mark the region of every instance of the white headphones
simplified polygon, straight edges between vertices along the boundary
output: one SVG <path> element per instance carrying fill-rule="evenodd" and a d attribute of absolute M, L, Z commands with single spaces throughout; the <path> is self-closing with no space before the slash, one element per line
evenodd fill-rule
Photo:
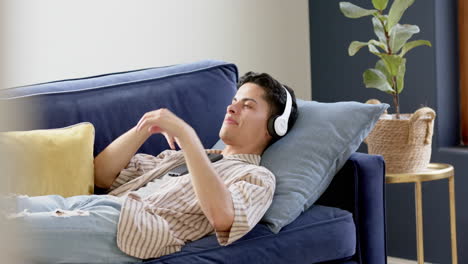
<path fill-rule="evenodd" d="M 279 138 L 283 136 L 287 133 L 288 129 L 288 125 L 289 117 L 291 113 L 292 103 L 292 99 L 290 94 L 287 89 L 283 86 L 284 89 L 286 93 L 287 98 L 286 99 L 286 103 L 284 111 L 281 115 L 277 115 L 272 117 L 268 120 L 268 131 L 271 136 L 275 138 Z"/>

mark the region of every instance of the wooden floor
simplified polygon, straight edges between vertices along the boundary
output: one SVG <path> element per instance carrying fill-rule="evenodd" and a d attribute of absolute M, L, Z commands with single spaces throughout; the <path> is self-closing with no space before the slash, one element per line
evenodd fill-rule
<path fill-rule="evenodd" d="M 409 260 L 400 258 L 392 257 L 388 257 L 387 260 L 387 264 L 417 264 L 417 261 L 415 260 Z M 436 264 L 434 263 L 424 262 L 426 263 L 424 264 Z"/>

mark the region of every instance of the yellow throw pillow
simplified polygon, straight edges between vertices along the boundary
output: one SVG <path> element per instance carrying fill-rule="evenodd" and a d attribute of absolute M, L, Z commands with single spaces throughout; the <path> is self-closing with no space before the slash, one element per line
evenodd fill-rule
<path fill-rule="evenodd" d="M 8 192 L 33 196 L 56 194 L 66 197 L 77 195 L 86 195 L 94 193 L 94 160 L 93 153 L 95 130 L 91 123 L 85 122 L 62 128 L 38 130 L 6 132 L 0 134 L 0 146 L 13 163 L 11 171 L 6 175 L 8 179 L 6 183 Z"/>

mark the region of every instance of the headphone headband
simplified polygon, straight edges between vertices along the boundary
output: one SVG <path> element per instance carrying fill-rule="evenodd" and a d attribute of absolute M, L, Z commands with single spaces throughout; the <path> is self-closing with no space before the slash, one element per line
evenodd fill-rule
<path fill-rule="evenodd" d="M 286 93 L 286 103 L 285 108 L 282 114 L 278 116 L 272 117 L 268 122 L 268 130 L 271 136 L 275 138 L 278 138 L 283 136 L 287 133 L 288 129 L 288 125 L 289 117 L 291 113 L 292 103 L 292 98 L 289 92 L 286 87 L 283 84 L 282 86 Z"/>
<path fill-rule="evenodd" d="M 292 99 L 290 94 L 286 87 L 283 84 L 282 86 L 286 93 L 287 99 L 286 97 L 286 102 L 285 109 L 280 117 L 281 118 L 285 118 L 283 119 L 289 120 L 289 117 L 291 113 L 292 103 Z"/>

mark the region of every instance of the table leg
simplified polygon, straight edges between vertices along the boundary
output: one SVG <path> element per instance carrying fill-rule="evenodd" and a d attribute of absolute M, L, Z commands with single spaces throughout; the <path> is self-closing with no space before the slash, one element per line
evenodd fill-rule
<path fill-rule="evenodd" d="M 452 264 L 456 264 L 458 263 L 457 252 L 456 225 L 455 204 L 455 194 L 454 181 L 454 177 L 453 175 L 449 178 L 449 182 L 450 214 L 451 235 L 452 260 Z"/>
<path fill-rule="evenodd" d="M 417 242 L 417 254 L 418 264 L 424 264 L 424 256 L 423 235 L 423 225 L 422 204 L 422 196 L 421 183 L 422 182 L 419 181 L 415 182 L 415 191 L 416 213 L 416 220 Z"/>

